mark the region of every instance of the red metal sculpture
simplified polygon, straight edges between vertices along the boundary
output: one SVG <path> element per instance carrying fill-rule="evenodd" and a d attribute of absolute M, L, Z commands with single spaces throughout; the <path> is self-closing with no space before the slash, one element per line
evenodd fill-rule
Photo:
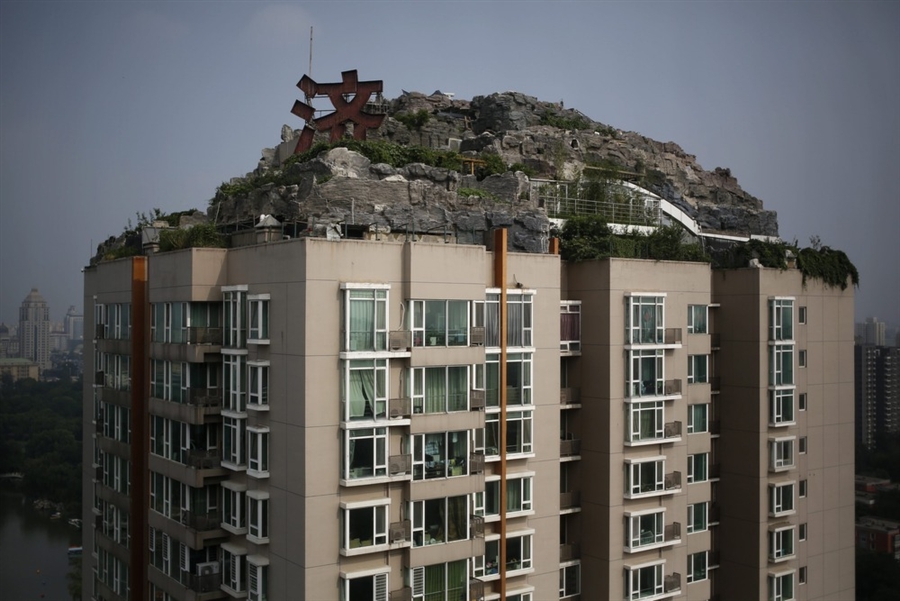
<path fill-rule="evenodd" d="M 334 111 L 322 117 L 314 118 L 315 112 L 313 107 L 299 100 L 295 101 L 291 112 L 306 121 L 294 151 L 295 155 L 311 148 L 315 131 L 330 131 L 330 142 L 339 141 L 346 132 L 348 122 L 353 122 L 353 138 L 359 140 L 366 140 L 367 129 L 380 127 L 385 114 L 373 114 L 364 111 L 373 93 L 380 94 L 383 90 L 382 80 L 358 81 L 357 70 L 342 71 L 342 82 L 319 84 L 305 74 L 296 86 L 305 94 L 307 99 L 327 96 L 334 107 Z"/>

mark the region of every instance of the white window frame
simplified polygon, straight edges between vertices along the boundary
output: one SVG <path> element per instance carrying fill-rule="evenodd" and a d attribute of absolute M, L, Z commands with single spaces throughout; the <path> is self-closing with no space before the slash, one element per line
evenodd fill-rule
<path fill-rule="evenodd" d="M 708 552 L 706 551 L 699 552 L 688 554 L 687 561 L 686 582 L 689 584 L 695 582 L 700 582 L 708 579 L 709 566 L 708 565 Z M 702 575 L 695 578 L 694 573 L 695 563 L 699 561 L 702 563 Z"/>
<path fill-rule="evenodd" d="M 560 575 L 559 598 L 562 599 L 573 596 L 580 595 L 581 591 L 581 565 L 579 561 L 571 564 L 560 567 Z M 569 582 L 568 575 L 570 572 L 574 572 L 574 590 L 570 590 L 568 586 Z"/>
<path fill-rule="evenodd" d="M 798 482 L 798 498 L 806 498 L 808 494 L 808 480 L 803 479 Z"/>
<path fill-rule="evenodd" d="M 687 333 L 708 334 L 708 305 L 688 305 Z M 703 316 L 698 322 L 697 316 Z"/>
<path fill-rule="evenodd" d="M 246 391 L 246 409 L 259 410 L 269 410 L 269 375 L 270 361 L 247 361 L 247 367 L 248 373 Z"/>
<path fill-rule="evenodd" d="M 662 595 L 665 591 L 665 559 L 634 566 L 624 566 L 624 588 L 626 601 L 639 601 L 643 599 L 652 598 Z M 648 595 L 642 595 L 639 586 L 635 588 L 635 582 L 639 583 L 641 578 L 641 572 L 645 570 L 653 570 L 653 592 Z"/>
<path fill-rule="evenodd" d="M 370 501 L 347 503 L 341 503 L 342 522 L 341 553 L 345 555 L 353 555 L 378 551 L 385 549 L 389 543 L 388 534 L 390 526 L 390 498 L 383 498 Z M 368 545 L 363 545 L 363 540 L 354 546 L 350 531 L 351 513 L 370 514 L 372 522 L 372 539 Z"/>
<path fill-rule="evenodd" d="M 632 398 L 662 396 L 665 392 L 665 368 L 664 351 L 660 349 L 650 350 L 630 350 L 626 371 L 626 395 Z M 645 360 L 653 360 L 655 373 L 653 378 L 646 381 L 643 377 L 643 365 Z M 654 388 L 647 391 L 643 385 L 645 381 L 653 383 Z"/>
<path fill-rule="evenodd" d="M 808 524 L 804 522 L 804 523 L 799 524 L 798 529 L 798 542 L 803 542 L 807 540 L 807 536 Z"/>
<path fill-rule="evenodd" d="M 411 501 L 409 505 L 409 513 L 411 517 L 412 547 L 422 547 L 470 539 L 470 505 L 472 501 L 470 495 L 458 495 L 453 497 L 445 497 L 432 499 Z M 462 497 L 465 501 L 465 509 L 463 513 L 463 518 L 465 531 L 463 537 L 451 541 L 447 540 L 447 534 L 449 530 L 449 515 L 448 506 L 450 498 L 458 499 Z M 432 503 L 437 502 L 443 505 L 444 523 L 442 527 L 443 539 L 439 540 L 431 538 L 425 530 L 426 503 Z"/>
<path fill-rule="evenodd" d="M 664 493 L 666 491 L 665 486 L 665 479 L 666 471 L 665 464 L 666 456 L 657 456 L 635 461 L 626 461 L 626 496 L 631 497 L 638 497 Z M 641 470 L 643 466 L 649 464 L 655 464 L 653 487 L 652 489 L 644 490 L 644 486 L 641 477 Z"/>
<path fill-rule="evenodd" d="M 804 392 L 798 394 L 798 411 L 807 411 L 808 393 Z"/>
<path fill-rule="evenodd" d="M 534 565 L 534 551 L 533 544 L 535 530 L 527 529 L 508 533 L 505 540 L 507 547 L 507 576 L 513 576 L 533 571 Z M 474 576 L 486 581 L 491 581 L 499 579 L 499 565 L 495 566 L 497 571 L 492 571 L 492 568 L 488 567 L 491 562 L 488 554 L 496 543 L 497 562 L 499 559 L 500 544 L 504 544 L 498 533 L 485 536 L 485 554 L 474 558 L 473 571 Z M 510 558 L 508 546 L 511 540 L 521 539 L 519 543 L 522 556 Z M 518 560 L 514 565 L 512 559 Z"/>
<path fill-rule="evenodd" d="M 626 296 L 626 344 L 637 344 L 652 345 L 665 344 L 665 294 L 641 293 Z M 643 318 L 646 311 L 651 311 L 654 323 L 644 328 Z"/>
<path fill-rule="evenodd" d="M 269 562 L 267 558 L 257 555 L 252 555 L 247 557 L 247 587 L 248 601 L 266 601 L 268 598 L 268 570 Z"/>
<path fill-rule="evenodd" d="M 782 427 L 792 425 L 796 423 L 796 419 L 794 403 L 795 391 L 793 388 L 778 388 L 769 390 L 769 425 L 775 427 Z"/>
<path fill-rule="evenodd" d="M 533 386 L 534 382 L 534 356 L 532 352 L 507 353 L 507 369 L 513 364 L 520 364 L 521 383 L 515 387 L 508 384 L 507 407 L 524 407 L 533 406 L 534 402 Z M 475 383 L 476 387 L 485 389 L 485 400 L 487 408 L 499 408 L 499 389 L 486 389 L 489 373 L 495 373 L 497 376 L 496 380 L 499 387 L 499 376 L 500 354 L 489 352 L 486 356 L 483 366 L 476 365 L 476 374 Z M 518 399 L 512 398 L 509 393 L 514 391 L 518 393 Z"/>
<path fill-rule="evenodd" d="M 412 405 L 412 413 L 417 414 L 434 414 L 469 411 L 469 393 L 471 389 L 472 366 L 466 365 L 448 365 L 446 366 L 438 366 L 416 367 L 411 369 L 409 374 L 410 394 Z M 435 375 L 442 369 L 444 380 L 444 397 L 441 410 L 437 411 L 427 411 L 426 392 L 428 388 L 428 374 Z M 459 408 L 451 408 L 449 384 L 451 369 L 458 370 L 464 370 L 466 374 L 466 382 L 463 388 L 465 395 L 463 406 Z"/>
<path fill-rule="evenodd" d="M 704 453 L 690 454 L 687 457 L 687 484 L 705 482 L 709 480 L 709 462 L 710 454 L 707 452 Z"/>
<path fill-rule="evenodd" d="M 346 574 L 342 574 L 341 583 L 341 601 L 388 601 L 389 582 L 390 568 L 375 568 L 377 569 L 357 572 Z M 371 599 L 359 599 L 355 597 L 351 598 L 350 587 L 350 581 L 357 579 L 372 579 L 372 587 L 373 595 Z"/>
<path fill-rule="evenodd" d="M 410 448 L 412 452 L 413 480 L 427 480 L 468 476 L 470 467 L 471 435 L 469 430 L 461 430 L 449 432 L 434 432 L 410 435 Z M 451 443 L 453 434 L 457 436 L 457 442 L 463 437 L 465 444 L 465 451 L 462 456 L 464 460 L 464 466 L 450 465 L 456 459 L 449 457 Z M 449 456 L 442 458 L 425 440 L 429 437 L 442 436 L 444 452 Z M 437 460 L 443 464 L 443 475 L 429 477 L 428 464 Z M 462 467 L 460 473 L 451 473 L 457 467 Z M 430 462 L 427 457 L 432 457 Z"/>
<path fill-rule="evenodd" d="M 796 500 L 794 496 L 795 481 L 769 484 L 768 499 L 768 508 L 770 516 L 776 516 L 789 515 L 796 512 Z"/>
<path fill-rule="evenodd" d="M 710 383 L 709 364 L 709 355 L 706 354 L 688 355 L 687 384 L 702 383 Z M 697 367 L 702 364 L 704 366 L 701 374 Z"/>
<path fill-rule="evenodd" d="M 223 353 L 223 382 L 224 386 L 223 403 L 223 412 L 229 412 L 234 415 L 246 415 L 247 389 L 247 356 L 242 354 Z"/>
<path fill-rule="evenodd" d="M 388 312 L 390 292 L 390 284 L 367 284 L 345 283 L 341 285 L 343 300 L 343 317 L 342 348 L 347 352 L 380 352 L 388 350 Z M 353 303 L 368 303 L 373 302 L 371 331 L 365 332 L 351 332 L 351 307 Z M 360 334 L 371 338 L 372 342 L 371 347 L 366 341 L 360 342 L 353 334 Z"/>
<path fill-rule="evenodd" d="M 661 440 L 665 438 L 665 428 L 666 422 L 664 401 L 659 400 L 655 401 L 645 401 L 626 403 L 626 442 L 637 443 Z M 653 435 L 645 437 L 641 436 L 642 417 L 645 412 L 653 415 Z"/>
<path fill-rule="evenodd" d="M 388 443 L 389 429 L 385 427 L 374 427 L 372 428 L 356 428 L 344 430 L 343 441 L 342 479 L 349 482 L 361 481 L 388 476 L 388 469 L 389 452 Z M 351 457 L 351 440 L 365 440 L 372 439 L 372 457 L 371 474 L 361 476 L 362 472 L 356 475 L 352 472 Z M 368 469 L 369 465 L 359 469 Z"/>
<path fill-rule="evenodd" d="M 472 494 L 473 502 L 473 514 L 484 517 L 486 522 L 499 521 L 500 497 L 500 476 L 486 476 L 484 491 L 479 491 Z M 534 472 L 516 472 L 507 475 L 507 487 L 519 487 L 519 507 L 512 509 L 507 508 L 506 516 L 511 517 L 516 517 L 533 514 L 534 492 Z M 488 486 L 496 488 L 496 498 L 495 503 L 497 511 L 488 512 Z M 509 494 L 507 498 L 509 503 Z"/>
<path fill-rule="evenodd" d="M 464 347 L 469 345 L 469 337 L 471 313 L 471 302 L 463 299 L 423 299 L 423 300 L 410 300 L 410 328 L 412 333 L 413 347 Z M 465 305 L 465 311 L 466 321 L 460 338 L 457 332 L 455 342 L 451 345 L 451 332 L 449 326 L 450 303 Z M 427 330 L 426 325 L 429 321 L 428 317 L 441 303 L 443 307 L 443 333 Z"/>
<path fill-rule="evenodd" d="M 769 340 L 774 341 L 793 341 L 793 313 L 794 299 L 790 297 L 777 297 L 769 299 Z"/>
<path fill-rule="evenodd" d="M 270 325 L 269 320 L 269 312 L 270 294 L 255 294 L 247 296 L 248 306 L 248 321 L 247 344 L 265 345 L 270 343 L 269 330 Z"/>
<path fill-rule="evenodd" d="M 707 531 L 709 528 L 709 502 L 700 502 L 687 505 L 687 523 L 686 530 L 688 534 L 690 534 Z M 697 508 L 702 507 L 702 523 L 697 523 L 696 519 L 697 515 Z"/>
<path fill-rule="evenodd" d="M 265 544 L 269 542 L 270 521 L 269 497 L 269 493 L 263 491 L 251 490 L 246 492 L 247 500 L 248 523 L 247 539 L 257 544 Z"/>
<path fill-rule="evenodd" d="M 793 582 L 795 571 L 791 570 L 787 572 L 777 573 L 770 573 L 767 578 L 768 584 L 768 601 L 792 601 L 796 598 L 794 592 L 794 582 Z M 786 588 L 785 583 L 790 583 Z"/>
<path fill-rule="evenodd" d="M 239 595 L 245 592 L 245 572 L 243 564 L 246 560 L 246 550 L 230 543 L 220 545 L 222 556 L 222 586 L 231 591 Z"/>
<path fill-rule="evenodd" d="M 796 554 L 795 527 L 792 525 L 770 529 L 768 533 L 768 556 L 769 560 L 776 563 L 793 558 Z"/>
<path fill-rule="evenodd" d="M 562 300 L 560 304 L 561 334 L 564 332 L 562 321 L 563 317 L 568 316 L 577 322 L 577 332 L 575 339 L 563 339 L 561 335 L 560 346 L 560 352 L 565 353 L 581 352 L 581 301 Z"/>
<path fill-rule="evenodd" d="M 769 374 L 769 386 L 793 386 L 795 382 L 794 355 L 794 344 L 773 344 L 769 346 L 769 361 L 770 365 Z"/>
<path fill-rule="evenodd" d="M 418 566 L 409 569 L 409 580 L 412 590 L 412 597 L 413 601 L 425 601 L 425 570 L 439 565 L 443 566 L 444 585 L 441 591 L 442 596 L 438 598 L 429 597 L 429 601 L 447 601 L 449 592 L 447 585 L 448 563 L 466 562 L 463 572 L 465 579 L 463 583 L 462 598 L 466 598 L 469 584 L 469 580 L 468 576 L 470 567 L 470 563 L 468 559 L 462 559 L 450 562 L 442 562 L 425 566 Z"/>
<path fill-rule="evenodd" d="M 223 346 L 238 349 L 246 348 L 246 330 L 247 308 L 246 302 L 247 294 L 247 285 L 222 287 L 223 299 Z"/>
<path fill-rule="evenodd" d="M 625 549 L 630 552 L 647 547 L 653 547 L 665 543 L 665 509 L 656 508 L 649 510 L 627 513 L 625 515 Z M 648 520 L 652 520 L 652 529 L 648 530 L 642 529 Z M 645 533 L 649 532 L 651 538 L 647 541 Z"/>
<path fill-rule="evenodd" d="M 247 426 L 247 475 L 256 478 L 268 478 L 270 474 L 269 471 L 269 444 L 270 430 L 268 427 L 256 426 Z"/>
<path fill-rule="evenodd" d="M 798 349 L 798 368 L 807 368 L 807 349 Z"/>
<path fill-rule="evenodd" d="M 222 466 L 235 471 L 245 471 L 247 466 L 246 459 L 246 436 L 247 421 L 246 417 L 235 417 L 224 415 L 222 416 L 223 448 L 223 453 L 221 462 Z"/>
<path fill-rule="evenodd" d="M 388 359 L 351 359 L 342 361 L 342 400 L 344 420 L 356 422 L 366 420 L 372 420 L 387 419 L 388 399 L 390 395 L 389 371 L 390 367 Z M 373 387 L 372 392 L 374 399 L 364 399 L 363 415 L 355 415 L 351 399 L 351 371 L 362 371 L 372 371 Z M 366 411 L 371 411 L 371 416 L 366 415 Z"/>
<path fill-rule="evenodd" d="M 522 411 L 507 411 L 507 430 L 509 433 L 509 426 L 511 422 L 520 422 L 520 432 L 521 430 L 520 442 L 515 450 L 506 449 L 506 457 L 527 456 L 533 453 L 534 438 L 533 425 L 533 410 L 524 410 Z M 499 446 L 499 412 L 488 412 L 485 417 L 485 431 L 489 426 L 487 425 L 497 423 L 498 432 L 496 441 Z M 486 449 L 486 455 L 491 456 L 498 456 L 502 450 L 498 447 Z M 509 438 L 506 445 L 509 447 Z M 487 442 L 485 433 L 485 443 Z"/>
<path fill-rule="evenodd" d="M 807 324 L 807 306 L 798 306 L 798 324 L 803 325 Z"/>
<path fill-rule="evenodd" d="M 769 440 L 769 467 L 770 471 L 783 471 L 796 467 L 794 448 L 794 443 L 796 436 L 789 437 L 776 438 Z"/>
<path fill-rule="evenodd" d="M 222 496 L 222 520 L 221 524 L 222 528 L 233 534 L 242 535 L 247 532 L 247 528 L 245 506 L 245 496 L 246 486 L 232 483 L 227 481 L 221 484 Z"/>
<path fill-rule="evenodd" d="M 687 433 L 690 434 L 704 433 L 709 432 L 709 403 L 688 404 L 687 429 Z M 695 411 L 699 411 L 702 415 L 702 426 L 697 426 Z"/>

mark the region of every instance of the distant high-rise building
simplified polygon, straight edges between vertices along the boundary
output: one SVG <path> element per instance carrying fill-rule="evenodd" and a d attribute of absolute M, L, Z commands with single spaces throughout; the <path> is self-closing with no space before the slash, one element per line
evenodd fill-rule
<path fill-rule="evenodd" d="M 18 335 L 19 341 L 19 356 L 37 363 L 41 370 L 50 368 L 50 330 L 49 307 L 37 288 L 33 288 L 20 306 Z"/>
<path fill-rule="evenodd" d="M 855 376 L 856 436 L 857 442 L 870 449 L 876 448 L 879 440 L 885 436 L 900 432 L 900 348 L 869 345 L 855 345 Z"/>
<path fill-rule="evenodd" d="M 8 326 L 4 323 L 0 323 L 0 358 L 10 357 L 9 352 L 10 338 L 10 334 Z"/>
<path fill-rule="evenodd" d="M 864 343 L 866 344 L 878 346 L 885 346 L 885 323 L 878 321 L 877 317 L 866 318 L 864 333 Z"/>
<path fill-rule="evenodd" d="M 69 341 L 77 341 L 83 339 L 83 315 L 77 312 L 75 305 L 71 305 L 68 310 L 64 320 L 65 332 Z"/>

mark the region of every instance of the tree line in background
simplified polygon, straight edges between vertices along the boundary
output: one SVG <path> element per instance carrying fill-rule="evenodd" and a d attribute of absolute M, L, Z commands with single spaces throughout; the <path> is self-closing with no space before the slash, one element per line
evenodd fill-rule
<path fill-rule="evenodd" d="M 74 382 L 68 379 L 52 382 L 40 382 L 30 379 L 14 381 L 5 375 L 0 384 L 0 474 L 21 473 L 25 476 L 22 483 L 24 492 L 30 496 L 65 504 L 66 514 L 80 516 L 82 480 L 81 467 L 82 440 L 82 383 L 80 378 Z"/>

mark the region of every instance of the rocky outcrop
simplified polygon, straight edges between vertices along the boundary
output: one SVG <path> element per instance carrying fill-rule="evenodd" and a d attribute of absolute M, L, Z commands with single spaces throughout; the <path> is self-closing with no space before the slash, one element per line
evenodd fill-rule
<path fill-rule="evenodd" d="M 388 102 L 388 117 L 368 139 L 440 149 L 452 149 L 468 156 L 498 155 L 506 165 L 519 165 L 535 177 L 572 180 L 598 171 L 613 177 L 625 177 L 680 207 L 706 230 L 739 234 L 778 235 L 777 214 L 764 209 L 761 201 L 744 191 L 728 169 L 705 170 L 675 142 L 659 142 L 633 132 L 622 131 L 591 119 L 577 111 L 516 92 L 505 92 L 461 101 L 437 92 L 429 96 L 412 91 Z M 529 179 L 520 171 L 478 180 L 473 176 L 416 163 L 397 168 L 384 164 L 372 164 L 359 154 L 338 147 L 310 161 L 284 168 L 293 184 L 282 186 L 267 184 L 237 196 L 217 199 L 208 213 L 218 223 L 244 222 L 269 213 L 285 220 L 373 227 L 379 231 L 414 231 L 457 236 L 460 241 L 482 242 L 483 234 L 493 226 L 508 224 L 521 230 L 521 236 L 510 235 L 516 249 L 525 250 L 540 244 L 550 226 L 545 214 L 528 199 Z M 264 150 L 256 175 L 283 168 L 281 161 L 290 155 L 296 130 L 282 129 L 282 146 Z"/>

